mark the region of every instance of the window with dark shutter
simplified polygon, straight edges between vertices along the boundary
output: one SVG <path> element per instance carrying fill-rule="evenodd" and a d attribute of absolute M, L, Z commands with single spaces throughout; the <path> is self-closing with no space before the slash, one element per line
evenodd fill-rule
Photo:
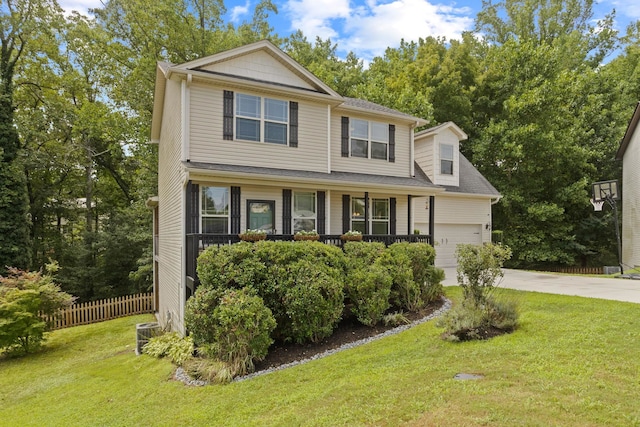
<path fill-rule="evenodd" d="M 395 162 L 395 125 L 390 124 L 389 127 L 389 156 L 388 158 L 389 162 Z"/>
<path fill-rule="evenodd" d="M 291 101 L 289 104 L 289 147 L 298 147 L 298 103 Z"/>
<path fill-rule="evenodd" d="M 186 234 L 199 233 L 199 221 L 200 217 L 199 202 L 199 185 L 192 183 L 190 180 L 187 184 L 186 205 L 186 218 L 187 222 L 186 227 Z"/>
<path fill-rule="evenodd" d="M 349 195 L 342 195 L 342 232 L 345 233 L 350 230 L 351 218 L 351 201 Z"/>
<path fill-rule="evenodd" d="M 282 189 L 283 207 L 283 215 L 282 219 L 283 223 L 282 226 L 283 234 L 288 235 L 286 234 L 291 234 L 292 214 L 292 190 L 288 189 Z"/>
<path fill-rule="evenodd" d="M 342 129 L 341 130 L 341 153 L 342 157 L 349 157 L 349 118 L 343 116 L 341 122 Z"/>
<path fill-rule="evenodd" d="M 396 234 L 396 199 L 397 198 L 393 197 L 389 199 L 389 234 L 394 235 Z"/>
<path fill-rule="evenodd" d="M 233 140 L 233 131 L 234 109 L 234 92 L 225 90 L 224 92 L 223 105 L 223 140 Z"/>
<path fill-rule="evenodd" d="M 324 191 L 319 191 L 315 194 L 317 194 L 317 232 L 320 234 L 325 234 L 326 232 L 325 221 L 326 223 L 326 215 L 325 211 L 326 207 L 326 195 Z"/>
<path fill-rule="evenodd" d="M 236 234 L 241 232 L 240 214 L 241 208 L 241 188 L 236 186 L 232 186 L 231 189 L 231 233 Z"/>

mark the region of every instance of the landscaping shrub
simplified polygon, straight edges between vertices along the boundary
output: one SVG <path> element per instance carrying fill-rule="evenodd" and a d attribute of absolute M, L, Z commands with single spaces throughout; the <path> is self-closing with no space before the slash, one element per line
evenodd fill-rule
<path fill-rule="evenodd" d="M 236 244 L 217 247 L 213 246 L 209 247 L 199 256 L 197 264 L 197 271 L 201 284 L 221 289 L 252 287 L 266 279 L 267 269 L 264 263 L 258 258 L 254 243 L 242 242 Z"/>
<path fill-rule="evenodd" d="M 272 269 L 275 290 L 282 300 L 276 311 L 277 328 L 276 336 L 285 341 L 291 340 L 297 343 L 303 343 L 308 341 L 315 342 L 329 336 L 341 318 L 344 307 L 344 296 L 342 275 L 317 262 L 303 259 L 285 266 Z"/>
<path fill-rule="evenodd" d="M 474 245 L 458 245 L 456 252 L 458 262 L 457 277 L 459 283 L 463 290 L 463 300 L 461 304 L 456 306 L 438 321 L 438 326 L 446 328 L 442 338 L 453 341 L 461 341 L 473 339 L 484 339 L 501 333 L 513 331 L 517 327 L 518 317 L 517 305 L 512 301 L 502 301 L 494 292 L 496 280 L 504 275 L 501 269 L 503 264 L 511 255 L 510 249 L 501 245 L 489 243 L 480 246 Z"/>
<path fill-rule="evenodd" d="M 413 243 L 403 242 L 393 244 L 388 247 L 389 258 L 385 262 L 393 278 L 393 285 L 391 295 L 391 301 L 394 306 L 412 311 L 418 310 L 426 304 L 436 300 L 442 295 L 442 287 L 441 282 L 444 278 L 444 271 L 434 266 L 435 252 L 432 246 L 425 243 Z"/>
<path fill-rule="evenodd" d="M 477 304 L 482 304 L 488 297 L 495 285 L 497 279 L 503 277 L 502 267 L 507 260 L 511 257 L 511 250 L 507 247 L 499 244 L 487 243 L 482 245 L 462 244 L 458 245 L 456 249 L 457 265 L 457 280 L 463 291 L 463 295 L 465 299 L 470 299 Z"/>
<path fill-rule="evenodd" d="M 53 278 L 49 275 L 38 272 L 28 272 L 8 267 L 8 275 L 4 277 L 0 276 L 0 349 L 11 351 L 20 350 L 24 353 L 31 352 L 40 346 L 45 337 L 44 335 L 50 328 L 41 316 L 46 315 L 55 315 L 59 310 L 72 304 L 75 298 L 64 292 L 53 282 Z"/>
<path fill-rule="evenodd" d="M 269 347 L 273 341 L 270 335 L 276 324 L 275 320 L 269 308 L 265 306 L 262 299 L 256 295 L 250 288 L 236 289 L 230 289 L 222 291 L 210 288 L 200 288 L 187 304 L 187 312 L 185 316 L 186 326 L 191 333 L 200 353 L 212 358 L 228 363 L 235 375 L 243 375 L 253 370 L 253 361 L 263 359 L 266 355 Z"/>
<path fill-rule="evenodd" d="M 194 345 L 192 337 L 181 337 L 177 332 L 171 332 L 150 338 L 147 344 L 142 348 L 142 352 L 156 358 L 168 357 L 174 364 L 181 366 L 187 360 L 193 356 L 194 350 Z"/>
<path fill-rule="evenodd" d="M 437 326 L 444 328 L 443 339 L 450 341 L 481 340 L 512 331 L 516 328 L 519 316 L 516 303 L 512 301 L 501 301 L 491 297 L 478 305 L 467 299 L 460 304 L 455 306 L 444 316 L 437 320 Z"/>
<path fill-rule="evenodd" d="M 345 242 L 343 248 L 346 259 L 347 269 L 367 268 L 373 264 L 383 256 L 386 249 L 384 244 L 379 242 Z"/>
<path fill-rule="evenodd" d="M 356 316 L 359 321 L 365 325 L 372 326 L 376 324 L 382 319 L 385 312 L 390 307 L 389 298 L 392 284 L 393 284 L 392 278 L 387 269 L 377 263 L 375 263 L 367 268 L 356 268 L 349 271 L 345 285 L 346 289 L 346 293 L 353 306 L 351 310 Z"/>

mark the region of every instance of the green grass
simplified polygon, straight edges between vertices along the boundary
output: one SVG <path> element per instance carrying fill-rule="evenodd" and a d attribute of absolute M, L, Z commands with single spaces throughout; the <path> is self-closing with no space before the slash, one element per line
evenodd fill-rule
<path fill-rule="evenodd" d="M 431 321 L 400 334 L 322 359 L 239 383 L 222 386 L 191 387 L 169 380 L 174 369 L 168 362 L 134 354 L 135 324 L 151 320 L 150 316 L 138 316 L 54 332 L 47 344 L 47 351 L 24 358 L 0 361 L 0 426 L 139 425 L 222 425 L 240 426 L 351 425 L 534 426 L 640 426 L 640 304 L 502 290 L 507 297 L 517 299 L 521 306 L 521 328 L 514 333 L 487 341 L 452 344 L 439 339 L 440 332 Z M 482 380 L 460 381 L 452 379 L 457 372 L 484 374 Z M 445 288 L 448 295 L 455 300 L 461 298 L 459 288 Z"/>

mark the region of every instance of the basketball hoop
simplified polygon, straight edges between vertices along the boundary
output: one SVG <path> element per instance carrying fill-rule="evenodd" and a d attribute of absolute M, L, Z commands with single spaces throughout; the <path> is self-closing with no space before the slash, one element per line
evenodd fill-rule
<path fill-rule="evenodd" d="M 594 208 L 594 211 L 602 211 L 603 205 L 605 200 L 598 200 L 590 199 L 590 201 Z"/>

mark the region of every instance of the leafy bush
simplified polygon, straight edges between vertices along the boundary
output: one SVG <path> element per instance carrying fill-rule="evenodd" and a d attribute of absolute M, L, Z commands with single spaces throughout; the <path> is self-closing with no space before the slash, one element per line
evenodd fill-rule
<path fill-rule="evenodd" d="M 457 279 L 459 284 L 463 290 L 463 295 L 465 299 L 469 299 L 476 304 L 482 304 L 488 297 L 495 285 L 497 279 L 503 277 L 502 267 L 505 261 L 511 257 L 511 251 L 508 247 L 497 244 L 487 243 L 483 245 L 461 244 L 456 247 L 456 255 L 458 264 L 457 269 Z"/>
<path fill-rule="evenodd" d="M 184 364 L 184 362 L 193 356 L 194 350 L 194 345 L 192 337 L 186 337 L 182 338 L 178 333 L 172 332 L 150 338 L 148 342 L 142 349 L 143 353 L 147 354 L 153 357 L 160 358 L 167 357 L 175 364 L 180 366 Z"/>
<path fill-rule="evenodd" d="M 199 279 L 203 285 L 221 289 L 252 287 L 257 283 L 265 280 L 267 273 L 267 268 L 259 259 L 256 253 L 254 244 L 246 242 L 241 242 L 236 244 L 217 247 L 213 246 L 209 247 L 199 256 L 197 264 L 197 271 Z"/>
<path fill-rule="evenodd" d="M 185 319 L 188 328 L 199 351 L 206 356 L 228 363 L 237 374 L 241 375 L 253 370 L 253 360 L 261 360 L 266 356 L 268 349 L 272 342 L 270 335 L 276 324 L 271 311 L 264 304 L 262 299 L 254 294 L 250 288 L 236 289 L 230 289 L 223 291 L 207 288 L 200 288 L 196 293 L 194 297 L 188 301 Z"/>
<path fill-rule="evenodd" d="M 282 299 L 276 310 L 277 330 L 277 336 L 286 341 L 291 340 L 298 343 L 303 343 L 308 341 L 315 342 L 329 336 L 341 318 L 344 307 L 344 297 L 342 276 L 336 269 L 329 269 L 324 265 L 307 259 L 303 259 L 285 266 L 273 269 L 274 277 L 274 285 L 277 294 Z"/>
<path fill-rule="evenodd" d="M 504 276 L 501 268 L 503 264 L 511 255 L 509 248 L 494 244 L 488 243 L 481 246 L 471 245 L 458 245 L 456 252 L 458 260 L 457 279 L 463 290 L 463 302 L 451 310 L 438 321 L 438 325 L 445 328 L 443 338 L 452 341 L 461 341 L 473 339 L 485 339 L 497 334 L 514 330 L 517 326 L 518 318 L 517 305 L 512 301 L 501 301 L 493 292 L 497 278 Z"/>
<path fill-rule="evenodd" d="M 343 249 L 346 256 L 347 269 L 366 268 L 374 263 L 382 257 L 386 249 L 384 243 L 374 242 L 345 242 Z"/>
<path fill-rule="evenodd" d="M 435 258 L 435 251 L 432 246 L 424 243 L 413 243 L 403 242 L 390 245 L 388 249 L 389 258 L 384 260 L 393 278 L 393 285 L 391 293 L 391 302 L 396 307 L 412 311 L 416 311 L 428 303 L 437 300 L 442 294 L 441 282 L 444 278 L 444 271 L 433 266 Z"/>
<path fill-rule="evenodd" d="M 346 292 L 353 306 L 352 311 L 360 322 L 368 326 L 372 326 L 378 323 L 382 318 L 386 310 L 390 307 L 389 298 L 392 284 L 393 284 L 392 278 L 387 269 L 381 266 L 377 262 L 367 268 L 356 268 L 349 271 L 346 281 Z"/>
<path fill-rule="evenodd" d="M 42 316 L 54 316 L 59 310 L 72 304 L 75 299 L 70 295 L 61 291 L 60 287 L 56 285 L 50 275 L 37 272 L 27 272 L 13 268 L 9 268 L 7 277 L 0 276 L 0 349 L 13 350 L 20 349 L 25 353 L 32 351 L 41 345 L 45 332 L 51 328 L 45 321 Z"/>
<path fill-rule="evenodd" d="M 517 326 L 519 316 L 516 303 L 512 301 L 502 301 L 492 298 L 488 298 L 481 304 L 476 304 L 469 300 L 464 300 L 462 304 L 454 306 L 446 315 L 438 319 L 437 326 L 444 328 L 443 338 L 449 341 L 457 341 L 478 340 L 490 338 L 495 335 L 513 331 Z"/>

